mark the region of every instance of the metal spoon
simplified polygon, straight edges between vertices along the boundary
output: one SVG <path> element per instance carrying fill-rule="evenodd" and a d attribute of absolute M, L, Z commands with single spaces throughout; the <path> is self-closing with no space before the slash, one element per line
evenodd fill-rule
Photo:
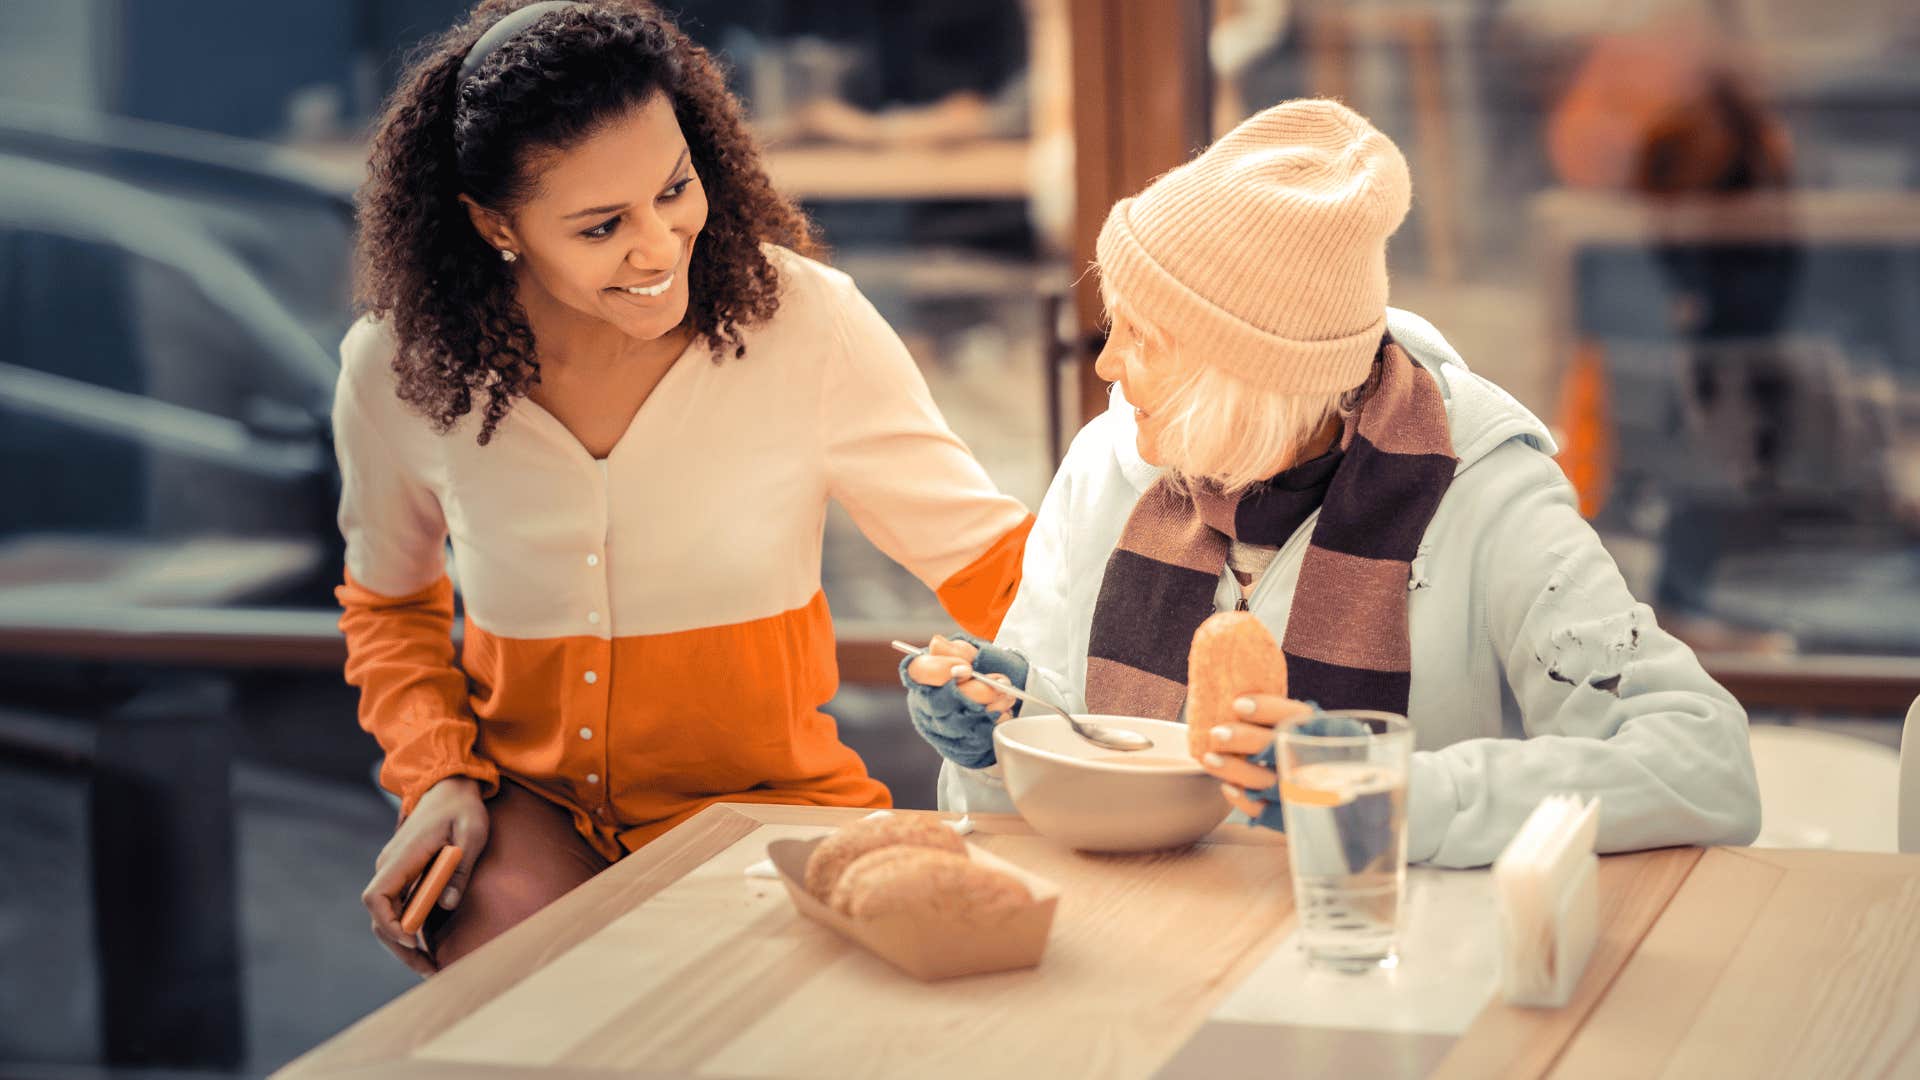
<path fill-rule="evenodd" d="M 1153 746 L 1152 739 L 1133 731 L 1110 727 L 1093 722 L 1079 719 L 1049 701 L 997 680 L 984 680 L 991 683 L 997 691 L 1007 694 L 1019 700 L 1051 710 L 1065 720 L 1074 732 L 1082 738 L 1105 749 L 1127 752 L 1144 750 Z M 891 644 L 897 650 L 914 657 L 926 654 L 929 650 L 896 639 Z"/>

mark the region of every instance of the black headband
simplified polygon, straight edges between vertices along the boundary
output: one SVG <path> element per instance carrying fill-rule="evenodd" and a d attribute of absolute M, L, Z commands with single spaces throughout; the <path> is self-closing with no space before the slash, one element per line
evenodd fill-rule
<path fill-rule="evenodd" d="M 573 0 L 544 0 L 511 12 L 492 25 L 471 47 L 463 61 L 459 73 L 459 80 L 463 81 L 472 75 L 494 51 L 549 13 L 569 8 L 589 8 L 591 5 Z"/>

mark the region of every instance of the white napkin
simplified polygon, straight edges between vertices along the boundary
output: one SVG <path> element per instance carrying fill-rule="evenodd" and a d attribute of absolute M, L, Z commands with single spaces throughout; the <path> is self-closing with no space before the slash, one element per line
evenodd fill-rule
<path fill-rule="evenodd" d="M 965 811 L 965 807 L 963 803 L 959 808 L 963 814 L 958 820 L 949 820 L 944 823 L 959 835 L 964 836 L 972 834 L 975 830 L 975 826 L 970 817 Z M 878 810 L 866 816 L 863 820 L 868 820 L 879 817 L 891 816 L 891 810 Z"/>
<path fill-rule="evenodd" d="M 1503 996 L 1511 1005 L 1555 1007 L 1566 1005 L 1578 984 L 1597 937 L 1597 860 L 1593 852 L 1600 806 L 1597 799 L 1584 802 L 1572 795 L 1554 795 L 1542 800 L 1495 862 L 1492 871 L 1500 914 Z"/>

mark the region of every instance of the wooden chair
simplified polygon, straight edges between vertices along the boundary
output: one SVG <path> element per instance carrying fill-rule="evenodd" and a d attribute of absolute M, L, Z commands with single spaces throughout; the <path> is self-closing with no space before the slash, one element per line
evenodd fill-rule
<path fill-rule="evenodd" d="M 1895 852 L 1896 778 L 1900 773 L 1896 753 L 1889 748 L 1863 738 L 1807 727 L 1755 724 L 1749 734 L 1758 777 L 1763 815 L 1762 830 L 1755 847 L 1884 852 Z"/>

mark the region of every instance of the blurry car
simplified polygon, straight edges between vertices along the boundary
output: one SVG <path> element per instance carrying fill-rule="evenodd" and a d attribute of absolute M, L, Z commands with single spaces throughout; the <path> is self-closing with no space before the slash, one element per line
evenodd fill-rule
<path fill-rule="evenodd" d="M 342 547 L 333 520 L 338 486 L 328 430 L 338 341 L 348 325 L 352 205 L 340 195 L 284 169 L 269 147 L 142 123 L 0 107 L 0 637 L 12 643 L 0 658 L 0 761 L 23 766 L 39 790 L 68 791 L 66 772 L 84 771 L 83 829 L 76 836 L 57 813 L 30 819 L 5 838 L 19 850 L 55 850 L 82 863 L 79 914 L 64 866 L 12 900 L 9 953 L 39 958 L 90 911 L 92 952 L 52 978 L 0 980 L 0 997 L 32 1017 L 33 1031 L 0 1034 L 0 1060 L 95 1052 L 105 1062 L 232 1068 L 242 1060 L 244 1023 L 237 823 L 230 774 L 236 756 L 358 780 L 373 749 L 351 726 L 352 699 L 337 670 L 241 669 L 234 637 L 167 665 L 145 665 L 139 637 L 153 626 L 207 626 L 210 615 L 240 616 L 247 627 L 290 618 L 323 644 L 330 635 Z M 92 1008 L 70 1006 L 90 986 Z"/>
<path fill-rule="evenodd" d="M 324 590 L 338 570 L 338 541 L 332 522 L 335 484 L 327 420 L 337 363 L 332 349 L 348 323 L 352 208 L 341 196 L 277 168 L 269 148 L 134 122 L 0 111 L 0 460 L 0 602 L 331 603 Z"/>

